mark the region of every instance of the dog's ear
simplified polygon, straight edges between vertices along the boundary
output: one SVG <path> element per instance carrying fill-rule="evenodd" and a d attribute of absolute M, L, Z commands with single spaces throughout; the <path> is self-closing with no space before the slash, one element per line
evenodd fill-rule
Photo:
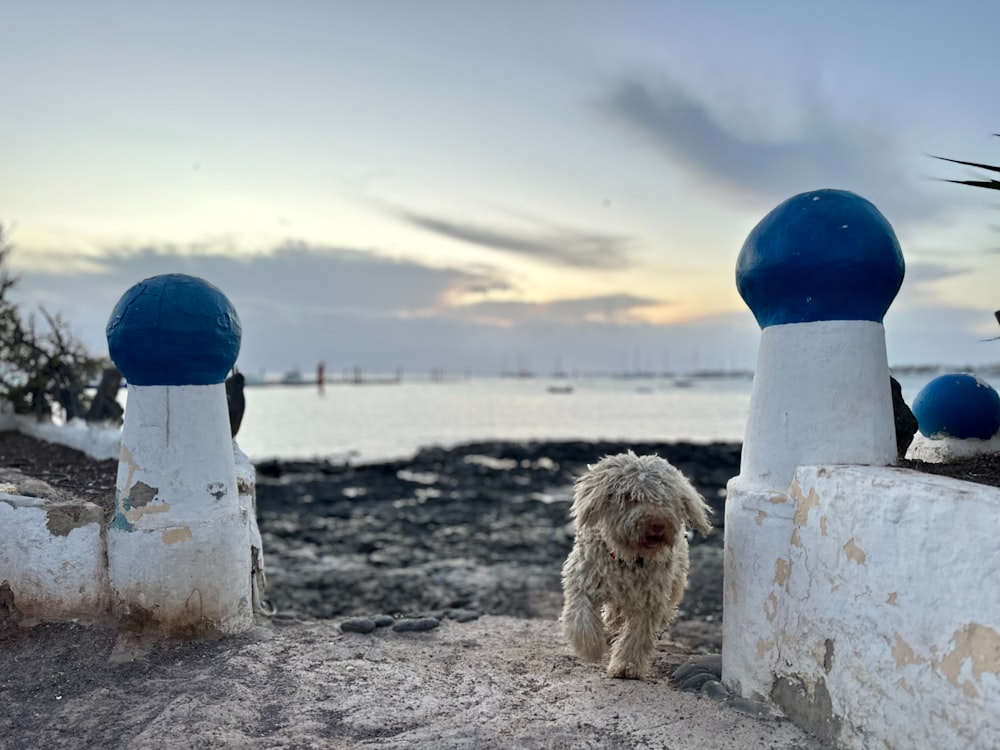
<path fill-rule="evenodd" d="M 594 525 L 600 513 L 601 499 L 603 493 L 606 488 L 602 488 L 602 480 L 588 466 L 588 472 L 575 481 L 574 498 L 570 513 L 575 520 L 577 527 L 581 528 Z"/>
<path fill-rule="evenodd" d="M 687 523 L 694 527 L 705 537 L 715 531 L 708 517 L 712 511 L 703 498 L 691 484 L 686 482 L 687 486 L 682 495 L 682 499 Z"/>

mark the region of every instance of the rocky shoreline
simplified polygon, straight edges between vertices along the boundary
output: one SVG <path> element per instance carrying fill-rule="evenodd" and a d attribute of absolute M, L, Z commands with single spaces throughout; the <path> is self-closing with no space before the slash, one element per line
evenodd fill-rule
<path fill-rule="evenodd" d="M 344 619 L 386 614 L 461 620 L 479 614 L 556 619 L 561 607 L 561 567 L 572 545 L 569 510 L 573 481 L 601 456 L 628 450 L 661 455 L 686 473 L 713 508 L 717 533 L 706 539 L 693 536 L 690 586 L 672 635 L 694 651 L 717 652 L 721 644 L 722 576 L 722 531 L 726 482 L 739 471 L 740 445 L 734 444 L 570 442 L 481 442 L 450 448 L 426 448 L 410 459 L 357 466 L 322 462 L 268 460 L 257 462 L 258 517 L 263 539 L 269 599 L 279 617 Z"/>

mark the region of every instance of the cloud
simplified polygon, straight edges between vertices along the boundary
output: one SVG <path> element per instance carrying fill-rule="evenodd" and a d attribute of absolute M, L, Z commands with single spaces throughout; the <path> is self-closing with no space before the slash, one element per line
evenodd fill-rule
<path fill-rule="evenodd" d="M 243 341 L 238 363 L 246 373 L 279 372 L 295 367 L 310 370 L 323 360 L 331 374 L 358 367 L 370 372 L 429 373 L 431 369 L 488 374 L 523 368 L 545 375 L 557 368 L 570 372 L 607 373 L 641 369 L 651 371 L 752 368 L 760 334 L 750 312 L 717 315 L 672 325 L 651 324 L 638 317 L 642 308 L 670 302 L 623 293 L 558 300 L 544 304 L 490 298 L 495 293 L 508 296 L 517 292 L 502 275 L 486 267 L 440 268 L 352 249 L 288 244 L 256 256 L 171 251 L 153 246 L 132 250 L 120 248 L 97 259 L 86 274 L 69 265 L 50 264 L 44 272 L 24 272 L 15 298 L 27 311 L 40 303 L 64 316 L 73 331 L 95 352 L 106 352 L 105 327 L 112 308 L 130 285 L 158 273 L 179 272 L 200 276 L 221 288 L 235 305 L 243 325 Z M 964 361 L 962 353 L 987 359 L 1000 350 L 978 341 L 992 332 L 988 312 L 944 308 L 932 310 L 896 304 L 887 317 L 891 362 Z M 928 283 L 952 273 L 933 264 L 914 264 L 910 279 Z"/>
<path fill-rule="evenodd" d="M 581 298 L 566 299 L 543 303 L 512 301 L 483 301 L 463 306 L 452 311 L 452 315 L 462 315 L 490 325 L 521 325 L 537 323 L 551 324 L 555 323 L 572 324 L 588 322 L 614 324 L 642 323 L 641 319 L 634 313 L 637 309 L 668 304 L 661 300 L 639 297 L 627 294 L 616 294 Z"/>
<path fill-rule="evenodd" d="M 644 349 L 662 328 L 644 323 L 635 314 L 640 308 L 665 302 L 624 293 L 540 303 L 492 300 L 490 295 L 516 292 L 503 275 L 488 267 L 437 267 L 348 248 L 317 247 L 290 243 L 253 257 L 216 252 L 206 247 L 148 246 L 134 249 L 116 248 L 93 259 L 85 272 L 69 264 L 49 263 L 45 270 L 24 273 L 17 298 L 27 309 L 39 304 L 64 313 L 72 328 L 94 351 L 107 351 L 104 330 L 109 314 L 124 291 L 143 278 L 162 273 L 186 273 L 204 278 L 224 291 L 239 312 L 244 332 L 239 364 L 247 372 L 282 370 L 294 366 L 310 367 L 322 359 L 331 368 L 359 366 L 380 372 L 400 367 L 427 370 L 433 367 L 496 373 L 517 352 L 537 363 L 549 360 L 553 352 L 564 352 L 566 366 L 607 370 L 609 353 L 628 349 L 632 341 Z"/>
<path fill-rule="evenodd" d="M 83 285 L 106 295 L 113 288 L 119 295 L 134 283 L 149 276 L 164 273 L 187 273 L 203 277 L 224 289 L 231 288 L 248 304 L 272 307 L 293 306 L 298 310 L 341 312 L 357 316 L 415 316 L 449 305 L 452 295 L 479 294 L 511 288 L 501 275 L 482 266 L 476 269 L 438 268 L 414 262 L 383 257 L 366 251 L 332 247 L 319 247 L 290 242 L 262 255 L 242 256 L 198 247 L 196 252 L 170 245 L 112 249 L 91 262 L 89 273 L 62 274 L 57 263 L 32 273 L 33 284 L 46 278 L 45 286 L 55 292 L 78 293 Z"/>
<path fill-rule="evenodd" d="M 395 208 L 384 208 L 387 212 L 408 223 L 444 237 L 500 251 L 533 258 L 550 264 L 575 268 L 620 269 L 628 266 L 629 239 L 622 236 L 537 225 L 531 233 L 472 224 Z"/>
<path fill-rule="evenodd" d="M 838 122 L 820 101 L 803 112 L 804 126 L 798 135 L 768 138 L 740 131 L 738 127 L 720 121 L 707 102 L 666 79 L 654 85 L 636 78 L 625 78 L 612 85 L 599 100 L 599 108 L 671 161 L 709 184 L 743 194 L 764 195 L 774 202 L 806 190 L 831 187 L 856 191 L 897 217 L 924 218 L 936 208 L 904 174 L 888 133 L 882 133 Z"/>

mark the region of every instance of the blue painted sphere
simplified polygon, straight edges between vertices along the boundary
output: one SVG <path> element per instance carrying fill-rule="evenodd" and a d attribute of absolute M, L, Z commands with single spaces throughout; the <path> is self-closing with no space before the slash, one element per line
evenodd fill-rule
<path fill-rule="evenodd" d="M 222 383 L 235 363 L 240 348 L 242 328 L 236 312 L 229 300 L 218 288 L 200 278 L 182 274 L 166 274 L 145 279 L 129 289 L 115 306 L 106 328 L 110 356 L 130 385 L 208 385 Z"/>
<path fill-rule="evenodd" d="M 867 320 L 881 323 L 903 280 L 905 266 L 899 243 L 889 222 L 870 202 L 849 191 L 826 189 L 799 194 L 785 201 L 764 217 L 750 233 L 739 254 L 736 271 L 737 288 L 762 328 L 781 324 L 835 320 Z"/>
<path fill-rule="evenodd" d="M 920 432 L 927 437 L 942 437 L 990 439 L 1000 428 L 1000 397 L 995 389 L 984 381 L 970 374 L 944 374 L 929 381 L 915 398 L 912 407 Z"/>

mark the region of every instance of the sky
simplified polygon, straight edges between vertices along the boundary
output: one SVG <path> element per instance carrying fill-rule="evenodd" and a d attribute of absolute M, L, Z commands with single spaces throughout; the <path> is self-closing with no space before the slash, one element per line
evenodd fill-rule
<path fill-rule="evenodd" d="M 14 295 L 26 310 L 56 311 L 95 353 L 107 353 L 105 326 L 113 306 L 130 285 L 155 274 L 179 272 L 200 276 L 224 290 L 244 326 L 238 366 L 246 373 L 311 370 L 322 360 L 330 373 L 347 370 L 493 374 L 518 370 L 579 373 L 753 368 L 760 331 L 736 290 L 733 270 L 744 239 L 765 214 L 793 194 L 819 188 L 848 189 L 872 201 L 894 226 L 907 266 L 903 287 L 885 319 L 889 365 L 1000 363 L 996 309 L 1000 307 L 1000 193 L 943 182 L 976 177 L 979 171 L 933 159 L 933 155 L 1000 164 L 1000 97 L 996 96 L 1000 2 L 701 2 L 589 0 L 409 1 L 73 2 L 2 0 L 4 117 L 0 118 L 0 220 L 13 247 L 7 262 L 20 279 Z"/>

